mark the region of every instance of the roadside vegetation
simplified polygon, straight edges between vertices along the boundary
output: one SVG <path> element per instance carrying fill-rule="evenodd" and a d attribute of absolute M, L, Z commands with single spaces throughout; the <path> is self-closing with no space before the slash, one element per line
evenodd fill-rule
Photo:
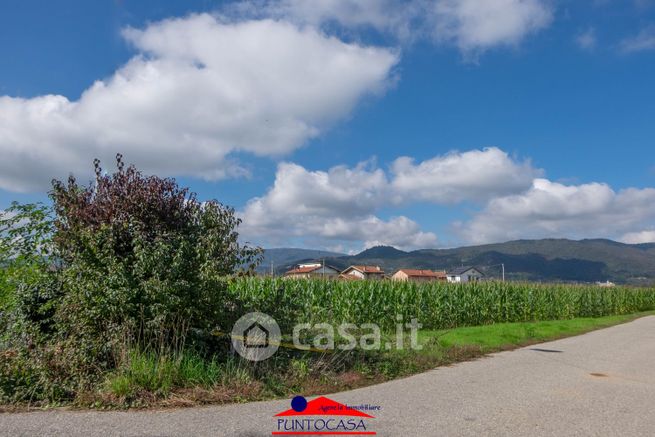
<path fill-rule="evenodd" d="M 576 335 L 630 321 L 642 316 L 653 315 L 653 311 L 635 314 L 608 316 L 593 318 L 580 318 L 534 322 L 508 323 L 499 323 L 491 325 L 463 327 L 450 330 L 439 330 L 435 331 L 427 330 L 421 331 L 419 338 L 423 344 L 429 344 L 437 337 L 438 344 L 446 350 L 453 348 L 473 348 L 478 349 L 480 353 L 488 353 L 510 348 L 548 341 L 568 336 Z"/>
<path fill-rule="evenodd" d="M 186 405 L 261 399 L 292 394 L 326 393 L 391 379 L 492 351 L 576 333 L 628 320 L 636 314 L 655 310 L 655 289 L 607 288 L 519 283 L 425 284 L 365 281 L 296 281 L 252 276 L 262 249 L 241 243 L 237 232 L 240 222 L 233 209 L 214 201 L 202 202 L 173 180 L 143 175 L 132 166 L 126 168 L 119 154 L 116 171 L 107 174 L 95 162 L 95 181 L 83 187 L 72 176 L 67 182 L 53 181 L 50 204 L 13 205 L 0 216 L 0 403 L 6 407 L 71 405 L 114 408 L 160 405 Z M 231 350 L 229 338 L 215 333 L 229 332 L 237 318 L 250 311 L 262 311 L 274 317 L 285 335 L 298 323 L 377 323 L 391 342 L 399 315 L 405 321 L 415 318 L 423 325 L 421 350 L 310 352 L 282 348 L 267 361 L 255 363 L 241 359 Z"/>

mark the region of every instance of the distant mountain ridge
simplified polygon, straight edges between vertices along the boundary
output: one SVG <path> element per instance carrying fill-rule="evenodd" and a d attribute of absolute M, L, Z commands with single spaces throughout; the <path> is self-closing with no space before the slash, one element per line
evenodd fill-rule
<path fill-rule="evenodd" d="M 446 249 L 425 249 L 407 252 L 388 246 L 373 247 L 355 255 L 349 255 L 325 251 L 301 249 L 267 249 L 260 271 L 270 271 L 271 261 L 277 273 L 282 273 L 299 262 L 324 259 L 326 264 L 342 269 L 354 264 L 365 264 L 380 265 L 390 274 L 401 268 L 448 270 L 454 267 L 465 265 L 479 266 L 489 276 L 500 277 L 500 264 L 505 264 L 506 278 L 515 280 L 589 282 L 608 280 L 621 283 L 648 284 L 655 282 L 655 243 L 637 244 L 626 244 L 604 239 L 571 240 L 565 239 L 542 239 L 538 240 L 519 240 L 493 244 Z"/>
<path fill-rule="evenodd" d="M 300 262 L 316 260 L 327 258 L 342 257 L 346 256 L 346 254 L 335 252 L 319 250 L 292 248 L 274 248 L 270 249 L 265 249 L 263 260 L 258 269 L 259 272 L 270 272 L 271 265 L 276 272 L 284 272 Z"/>

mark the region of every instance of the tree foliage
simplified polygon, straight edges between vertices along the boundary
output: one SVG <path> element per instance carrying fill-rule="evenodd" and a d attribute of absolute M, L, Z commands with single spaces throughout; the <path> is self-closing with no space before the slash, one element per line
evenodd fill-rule
<path fill-rule="evenodd" d="M 0 262 L 8 269 L 19 265 L 32 266 L 33 275 L 22 273 L 11 287 L 14 303 L 10 314 L 4 318 L 12 347 L 20 351 L 21 363 L 52 355 L 72 372 L 93 376 L 113 366 L 125 345 L 143 347 L 179 349 L 201 344 L 213 328 L 222 325 L 231 304 L 226 299 L 227 277 L 234 274 L 243 275 L 252 272 L 261 258 L 262 249 L 240 243 L 237 229 L 241 222 L 233 209 L 215 201 L 201 202 L 187 188 L 180 188 L 174 179 L 144 175 L 133 166 L 125 166 L 121 155 L 117 155 L 117 171 L 106 174 L 95 160 L 95 181 L 87 186 L 80 185 L 72 175 L 66 183 L 54 179 L 51 193 L 52 209 L 39 205 L 13 205 L 0 221 Z M 40 379 L 54 380 L 54 373 Z M 67 373 L 58 366 L 56 374 Z M 53 370 L 45 366 L 46 374 Z"/>
<path fill-rule="evenodd" d="M 10 309 L 15 302 L 17 291 L 21 291 L 42 282 L 46 274 L 53 250 L 52 245 L 53 222 L 50 208 L 40 203 L 22 205 L 14 201 L 8 209 L 0 213 L 0 313 L 4 313 Z"/>

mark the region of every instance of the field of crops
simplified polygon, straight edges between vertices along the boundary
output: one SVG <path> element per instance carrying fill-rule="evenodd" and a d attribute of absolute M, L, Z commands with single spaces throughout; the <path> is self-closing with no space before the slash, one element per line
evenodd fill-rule
<path fill-rule="evenodd" d="M 414 317 L 427 329 L 437 329 L 505 322 L 537 321 L 626 314 L 655 309 L 655 288 L 603 287 L 589 286 L 500 282 L 486 282 L 462 284 L 394 282 L 390 281 L 350 281 L 292 280 L 277 278 L 238 278 L 230 283 L 229 292 L 233 301 L 239 305 L 239 312 L 261 311 L 273 316 L 284 330 L 299 322 L 326 322 L 335 323 L 348 322 L 358 324 L 373 322 L 385 329 L 393 329 L 398 314 L 406 321 Z"/>

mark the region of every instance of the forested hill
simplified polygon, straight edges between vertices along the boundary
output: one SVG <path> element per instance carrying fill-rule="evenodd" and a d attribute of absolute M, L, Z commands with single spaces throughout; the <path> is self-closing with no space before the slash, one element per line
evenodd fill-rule
<path fill-rule="evenodd" d="M 609 280 L 617 282 L 642 284 L 655 282 L 655 244 L 643 244 L 631 245 L 603 239 L 572 240 L 564 239 L 543 239 L 539 240 L 520 240 L 494 244 L 446 249 L 426 249 L 406 252 L 387 246 L 378 246 L 350 256 L 336 253 L 303 249 L 267 249 L 261 271 L 269 271 L 272 260 L 277 273 L 283 272 L 296 263 L 310 260 L 325 259 L 325 263 L 342 269 L 352 264 L 366 264 L 381 265 L 389 274 L 400 268 L 419 268 L 444 270 L 463 265 L 477 265 L 491 276 L 500 276 L 500 264 L 504 262 L 507 278 L 540 281 L 571 281 L 588 282 Z"/>

